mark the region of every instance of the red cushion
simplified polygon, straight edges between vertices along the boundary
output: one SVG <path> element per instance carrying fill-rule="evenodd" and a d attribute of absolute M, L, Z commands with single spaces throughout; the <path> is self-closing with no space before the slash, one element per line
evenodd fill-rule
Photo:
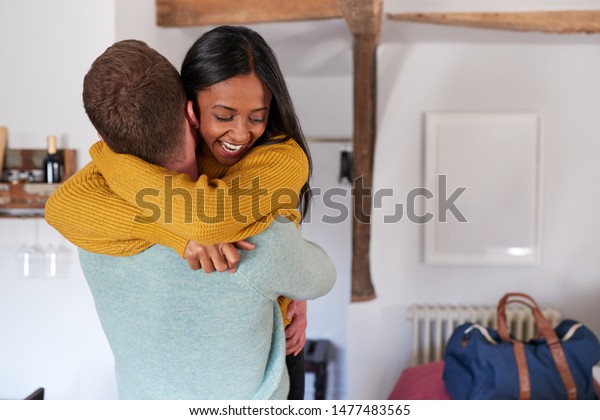
<path fill-rule="evenodd" d="M 390 400 L 447 400 L 451 399 L 445 388 L 442 376 L 444 368 L 444 361 L 436 361 L 405 369 L 402 373 L 389 397 Z"/>

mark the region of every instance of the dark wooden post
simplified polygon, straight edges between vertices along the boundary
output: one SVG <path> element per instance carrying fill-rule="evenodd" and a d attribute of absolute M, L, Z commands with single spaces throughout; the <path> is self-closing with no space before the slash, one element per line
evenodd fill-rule
<path fill-rule="evenodd" d="M 371 279 L 369 254 L 370 250 L 370 221 L 372 202 L 372 184 L 373 160 L 376 132 L 376 51 L 380 36 L 383 0 L 339 0 L 342 12 L 353 35 L 354 112 L 353 161 L 353 208 L 354 212 L 353 227 L 352 270 L 352 302 L 375 299 L 375 292 Z"/>

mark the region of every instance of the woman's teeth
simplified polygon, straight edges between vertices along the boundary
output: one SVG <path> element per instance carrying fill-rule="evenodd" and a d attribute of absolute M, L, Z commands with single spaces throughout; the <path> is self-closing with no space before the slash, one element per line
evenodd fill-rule
<path fill-rule="evenodd" d="M 221 144 L 223 148 L 223 149 L 229 152 L 236 152 L 240 150 L 243 146 L 244 145 L 236 145 L 222 141 L 221 140 Z"/>

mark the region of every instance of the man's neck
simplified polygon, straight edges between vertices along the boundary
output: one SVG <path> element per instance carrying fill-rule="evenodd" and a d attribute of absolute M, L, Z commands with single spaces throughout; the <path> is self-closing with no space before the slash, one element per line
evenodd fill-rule
<path fill-rule="evenodd" d="M 196 156 L 197 140 L 186 121 L 186 132 L 180 153 L 177 157 L 165 163 L 165 167 L 170 170 L 186 174 L 193 180 L 197 180 L 198 176 L 199 177 Z"/>
<path fill-rule="evenodd" d="M 166 163 L 165 166 L 169 170 L 181 173 L 186 174 L 193 180 L 196 180 L 198 177 L 198 171 L 196 159 L 195 154 L 189 155 L 185 152 L 185 156 L 183 155 L 179 158 Z"/>

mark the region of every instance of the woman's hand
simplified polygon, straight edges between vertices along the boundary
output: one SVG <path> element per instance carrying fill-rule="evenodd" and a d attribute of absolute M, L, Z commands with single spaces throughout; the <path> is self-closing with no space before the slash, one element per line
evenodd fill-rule
<path fill-rule="evenodd" d="M 254 249 L 254 245 L 246 240 L 242 240 L 232 243 L 221 243 L 210 246 L 200 244 L 194 241 L 189 241 L 184 252 L 184 257 L 188 262 L 191 269 L 196 270 L 201 268 L 206 273 L 211 273 L 216 270 L 222 272 L 229 270 L 230 273 L 235 273 L 240 259 L 238 248 L 248 250 Z"/>
<path fill-rule="evenodd" d="M 285 328 L 286 344 L 286 355 L 294 354 L 295 357 L 304 348 L 306 341 L 306 334 L 307 320 L 306 316 L 307 310 L 307 305 L 306 301 L 300 301 L 292 300 L 288 306 L 286 314 L 286 319 L 293 321 Z"/>

